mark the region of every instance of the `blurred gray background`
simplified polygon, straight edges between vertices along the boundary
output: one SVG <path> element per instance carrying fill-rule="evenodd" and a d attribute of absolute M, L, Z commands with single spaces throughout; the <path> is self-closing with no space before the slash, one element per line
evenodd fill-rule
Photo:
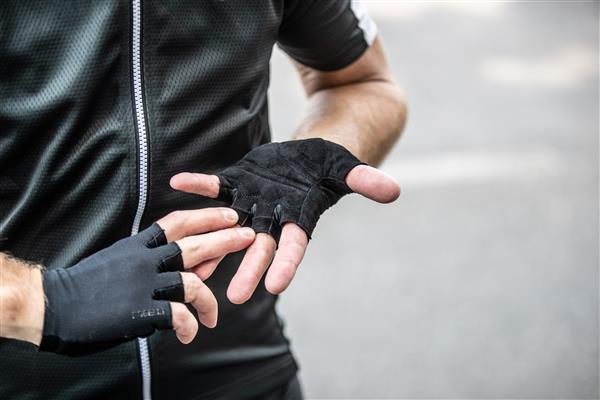
<path fill-rule="evenodd" d="M 365 1 L 382 35 L 395 76 L 406 91 L 410 111 L 407 130 L 382 167 L 398 179 L 404 192 L 398 202 L 383 207 L 354 195 L 346 198 L 323 216 L 297 277 L 278 304 L 301 365 L 306 397 L 310 398 L 598 398 L 599 394 L 599 268 L 598 155 L 599 109 L 598 43 L 599 7 L 598 1 L 450 2 Z M 271 117 L 275 140 L 286 140 L 300 117 L 304 95 L 292 66 L 278 50 L 272 62 Z"/>

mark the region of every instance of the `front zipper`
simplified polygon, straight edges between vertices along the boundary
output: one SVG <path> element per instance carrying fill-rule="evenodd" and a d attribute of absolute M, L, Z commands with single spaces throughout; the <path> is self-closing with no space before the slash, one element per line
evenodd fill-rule
<path fill-rule="evenodd" d="M 148 147 L 142 81 L 142 41 L 141 23 L 142 21 L 141 0 L 132 0 L 132 69 L 133 91 L 133 99 L 135 114 L 136 135 L 138 147 L 138 169 L 139 173 L 138 178 L 138 198 L 137 209 L 131 229 L 131 235 L 135 235 L 139 232 L 141 221 L 146 205 L 147 200 L 148 162 Z M 151 400 L 151 369 L 148 343 L 146 338 L 138 338 L 138 343 L 140 367 L 142 376 L 142 391 L 144 400 Z"/>

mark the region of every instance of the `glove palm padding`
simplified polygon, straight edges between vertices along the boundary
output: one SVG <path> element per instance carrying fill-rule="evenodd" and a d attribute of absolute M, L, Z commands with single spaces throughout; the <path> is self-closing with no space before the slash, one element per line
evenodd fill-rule
<path fill-rule="evenodd" d="M 333 205 L 343 196 L 352 192 L 345 182 L 346 175 L 356 166 L 364 164 L 342 146 L 322 139 L 308 139 L 276 143 L 271 143 L 260 146 L 251 151 L 237 163 L 218 174 L 220 185 L 219 199 L 230 203 L 232 208 L 237 211 L 241 225 L 250 226 L 256 231 L 270 234 L 278 241 L 282 225 L 288 222 L 293 222 L 302 228 L 310 238 L 320 216 L 324 211 Z"/>

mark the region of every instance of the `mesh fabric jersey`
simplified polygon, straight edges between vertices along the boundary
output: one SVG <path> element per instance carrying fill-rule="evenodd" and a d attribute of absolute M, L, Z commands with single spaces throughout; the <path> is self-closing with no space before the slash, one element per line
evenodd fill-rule
<path fill-rule="evenodd" d="M 169 177 L 181 171 L 216 172 L 236 162 L 253 147 L 270 141 L 267 101 L 270 56 L 276 43 L 300 63 L 322 70 L 337 70 L 350 64 L 365 52 L 375 36 L 372 22 L 347 1 L 322 0 L 248 1 L 96 1 L 82 2 L 6 0 L 0 6 L 0 250 L 54 268 L 68 266 L 130 234 L 138 212 L 140 230 L 173 210 L 218 206 L 222 203 L 169 189 Z M 233 305 L 226 299 L 226 289 L 244 253 L 228 255 L 207 283 L 219 300 L 219 325 L 215 330 L 201 329 L 191 345 L 180 345 L 172 331 L 159 332 L 148 338 L 149 366 L 145 372 L 140 365 L 140 344 L 136 340 L 90 356 L 72 358 L 37 351 L 34 346 L 18 341 L 0 339 L 0 399 L 143 398 L 143 381 L 151 385 L 146 397 L 161 399 L 247 398 L 258 396 L 290 379 L 298 370 L 274 307 L 276 299 L 260 284 L 252 299 L 243 305 Z"/>

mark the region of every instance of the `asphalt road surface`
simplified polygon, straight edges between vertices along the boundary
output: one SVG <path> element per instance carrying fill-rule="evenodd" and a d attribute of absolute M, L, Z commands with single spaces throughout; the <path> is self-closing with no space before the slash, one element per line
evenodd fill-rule
<path fill-rule="evenodd" d="M 314 398 L 599 398 L 598 340 L 599 258 L 598 166 L 599 130 L 598 42 L 599 2 L 589 1 L 491 3 L 367 1 L 383 37 L 395 75 L 407 93 L 410 115 L 405 135 L 381 168 L 398 178 L 404 190 L 398 203 L 381 206 L 354 195 L 345 198 L 322 217 L 296 279 L 280 301 L 279 308 L 300 363 L 306 396 Z M 272 62 L 271 119 L 275 141 L 288 139 L 300 115 L 304 96 L 292 67 L 278 50 Z"/>

